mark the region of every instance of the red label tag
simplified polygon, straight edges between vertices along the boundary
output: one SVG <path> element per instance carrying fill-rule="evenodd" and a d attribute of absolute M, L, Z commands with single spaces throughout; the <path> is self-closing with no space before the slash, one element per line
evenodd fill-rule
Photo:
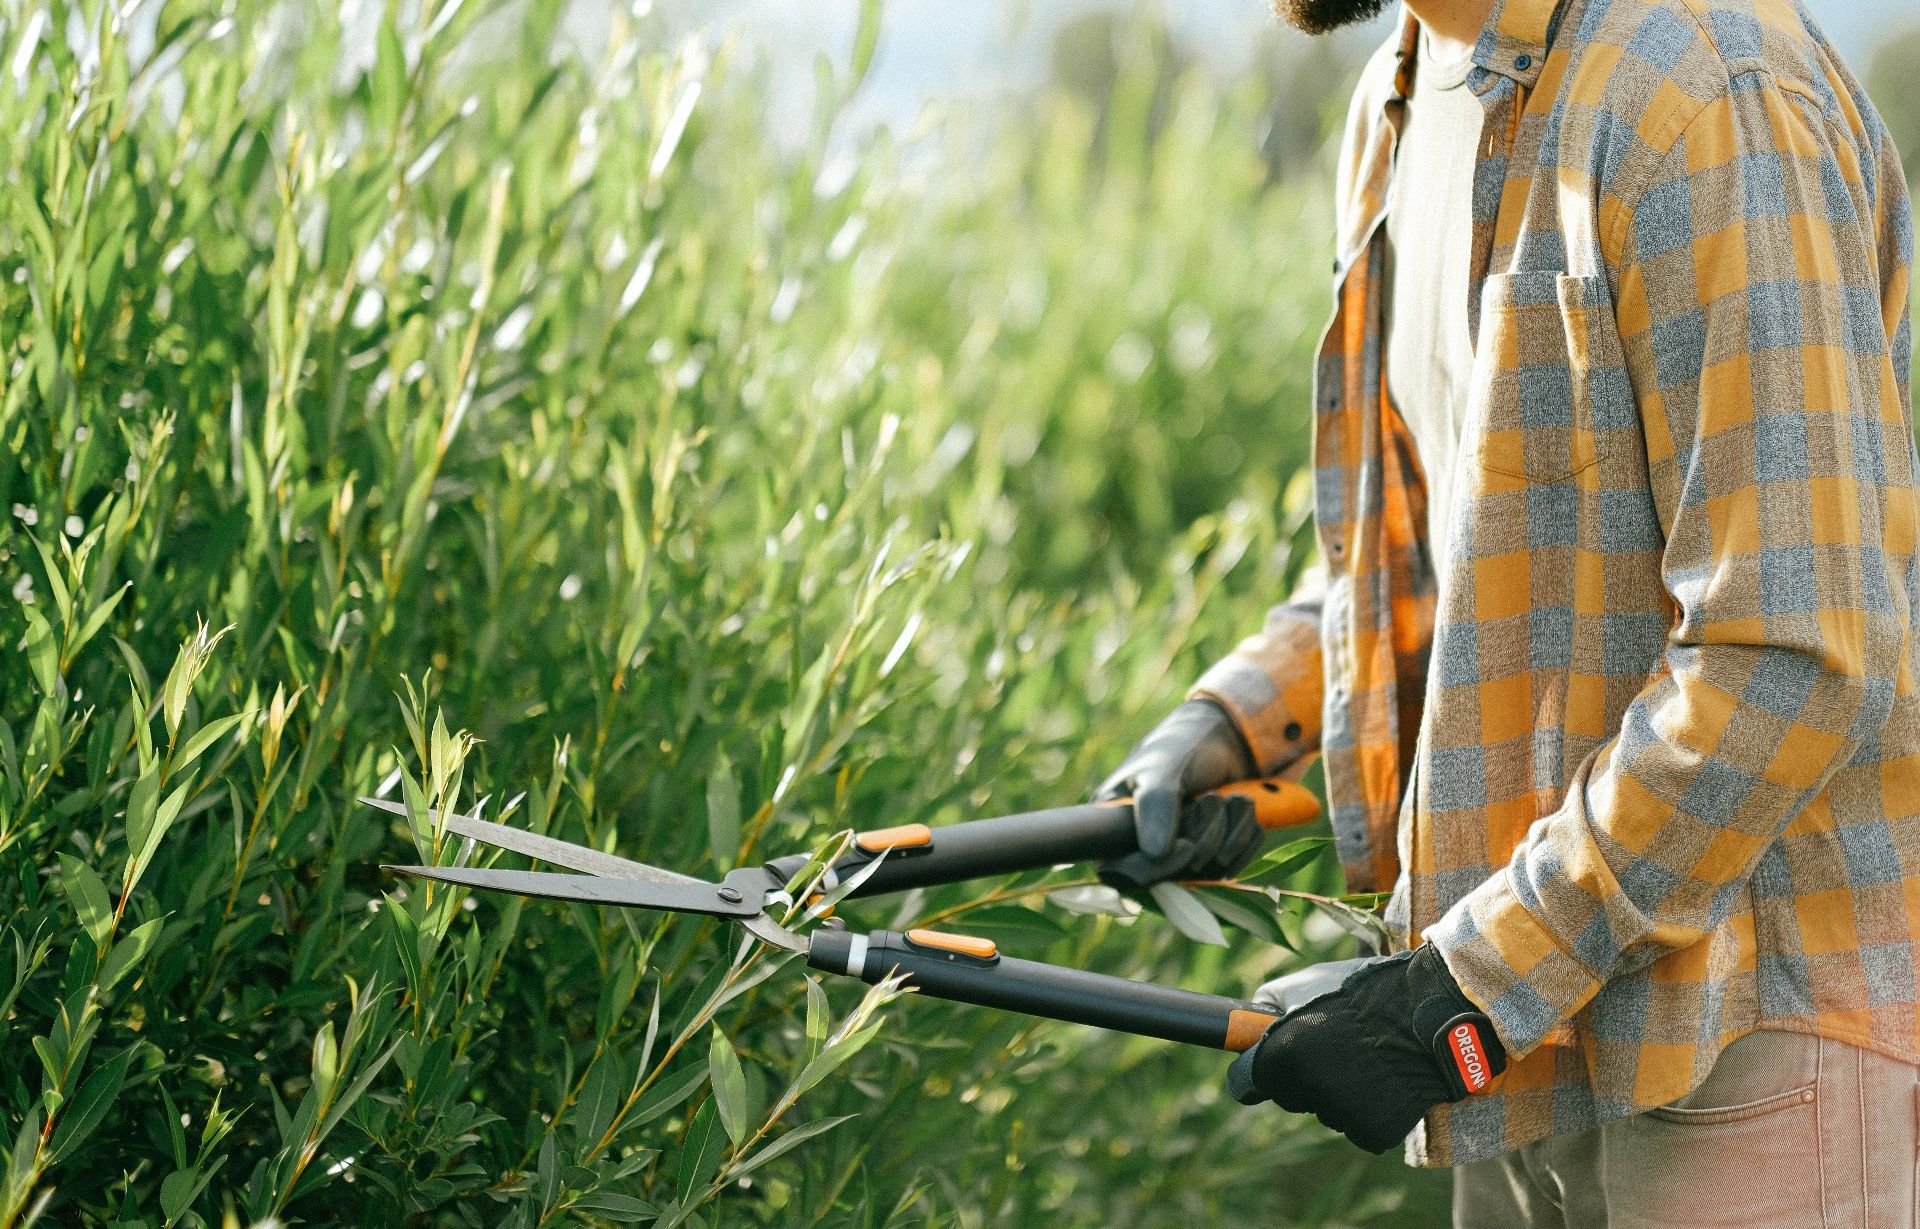
<path fill-rule="evenodd" d="M 1447 1047 L 1469 1094 L 1482 1092 L 1491 1081 L 1492 1075 L 1485 1050 L 1477 1029 L 1471 1021 L 1461 1020 L 1450 1027 L 1447 1033 Z"/>

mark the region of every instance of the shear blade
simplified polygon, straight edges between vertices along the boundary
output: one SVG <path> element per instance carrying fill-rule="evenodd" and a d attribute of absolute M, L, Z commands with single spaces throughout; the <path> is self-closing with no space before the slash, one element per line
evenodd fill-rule
<path fill-rule="evenodd" d="M 660 884 L 697 885 L 712 888 L 705 881 L 601 851 L 470 816 L 446 812 L 430 812 L 430 816 L 450 832 L 475 841 L 586 874 Z M 361 797 L 358 801 L 389 813 L 405 817 L 408 809 L 398 802 L 372 797 Z"/>
<path fill-rule="evenodd" d="M 763 910 L 762 894 L 741 891 L 738 887 L 689 879 L 684 882 L 663 882 L 549 872 L 421 866 L 392 866 L 387 868 L 397 873 L 470 888 L 507 892 L 547 899 L 671 911 L 737 919 L 760 917 Z"/>

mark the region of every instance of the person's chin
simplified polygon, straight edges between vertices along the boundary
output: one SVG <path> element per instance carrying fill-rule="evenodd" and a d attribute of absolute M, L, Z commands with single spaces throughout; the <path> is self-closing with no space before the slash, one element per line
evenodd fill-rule
<path fill-rule="evenodd" d="M 1324 34 L 1348 26 L 1370 21 L 1384 10 L 1390 0 L 1271 0 L 1273 10 L 1278 17 L 1306 33 L 1314 35 Z"/>

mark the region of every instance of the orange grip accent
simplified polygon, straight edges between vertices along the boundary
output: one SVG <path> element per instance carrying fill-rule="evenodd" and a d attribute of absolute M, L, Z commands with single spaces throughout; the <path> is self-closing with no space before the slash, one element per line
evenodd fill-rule
<path fill-rule="evenodd" d="M 907 932 L 906 938 L 916 946 L 948 951 L 980 959 L 992 959 L 998 955 L 997 946 L 992 940 L 976 936 L 960 935 L 924 929 L 914 929 Z"/>
<path fill-rule="evenodd" d="M 1276 777 L 1231 784 L 1209 792 L 1221 796 L 1250 798 L 1254 803 L 1256 818 L 1263 829 L 1270 830 L 1307 824 L 1320 815 L 1320 803 L 1312 791 L 1296 782 Z"/>
<path fill-rule="evenodd" d="M 1266 1031 L 1279 1017 L 1261 1012 L 1236 1009 L 1231 1011 L 1224 1046 L 1226 1050 L 1238 1053 L 1249 1049 L 1259 1041 Z"/>
<path fill-rule="evenodd" d="M 854 843 L 863 853 L 874 854 L 886 850 L 923 847 L 932 844 L 932 830 L 922 822 L 903 825 L 860 833 L 854 839 Z"/>

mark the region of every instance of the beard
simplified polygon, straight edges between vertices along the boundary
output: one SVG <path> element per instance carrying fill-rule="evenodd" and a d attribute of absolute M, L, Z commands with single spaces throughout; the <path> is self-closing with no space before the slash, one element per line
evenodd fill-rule
<path fill-rule="evenodd" d="M 1272 0 L 1272 7 L 1276 15 L 1307 34 L 1321 35 L 1346 26 L 1370 21 L 1384 10 L 1389 0 Z"/>

